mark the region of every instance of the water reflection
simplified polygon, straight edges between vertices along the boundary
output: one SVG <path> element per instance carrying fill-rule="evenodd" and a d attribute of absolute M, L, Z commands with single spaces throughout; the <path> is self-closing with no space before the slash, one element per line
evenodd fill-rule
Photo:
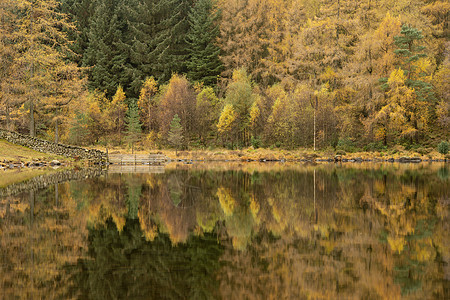
<path fill-rule="evenodd" d="M 45 190 L 0 199 L 0 298 L 21 297 L 25 298 L 136 299 L 204 299 L 343 298 L 348 299 L 449 298 L 449 225 L 450 183 L 448 167 L 442 164 L 424 165 L 327 165 L 317 166 L 269 164 L 226 165 L 174 165 L 167 167 L 164 173 L 111 173 L 97 178 L 55 185 Z"/>

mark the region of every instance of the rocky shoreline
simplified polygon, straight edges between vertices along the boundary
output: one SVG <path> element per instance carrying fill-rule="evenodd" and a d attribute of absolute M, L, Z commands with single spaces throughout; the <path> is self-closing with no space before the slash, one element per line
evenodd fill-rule
<path fill-rule="evenodd" d="M 319 163 L 323 162 L 332 163 L 358 163 L 369 162 L 380 163 L 384 162 L 393 163 L 410 163 L 433 162 L 450 162 L 450 159 L 424 159 L 417 157 L 383 158 L 371 158 L 351 157 L 347 158 L 338 155 L 333 158 L 314 158 L 292 159 L 277 159 L 271 158 L 249 159 L 174 159 L 169 158 L 166 162 L 182 162 L 188 164 L 196 162 L 283 162 L 298 162 Z M 58 160 L 46 161 L 33 161 L 25 162 L 9 161 L 3 160 L 0 164 L 0 170 L 30 168 L 55 167 L 67 167 L 73 164 Z"/>

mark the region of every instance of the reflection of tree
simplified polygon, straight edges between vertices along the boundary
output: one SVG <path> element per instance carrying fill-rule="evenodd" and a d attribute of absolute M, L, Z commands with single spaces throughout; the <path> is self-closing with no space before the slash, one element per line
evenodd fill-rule
<path fill-rule="evenodd" d="M 45 296 L 53 290 L 65 291 L 71 274 L 71 290 L 63 296 L 86 298 L 140 298 L 219 298 L 349 298 L 366 299 L 411 297 L 416 298 L 444 298 L 445 272 L 442 267 L 444 261 L 449 261 L 448 233 L 449 229 L 449 182 L 438 169 L 415 166 L 392 165 L 375 168 L 357 164 L 349 166 L 311 166 L 272 168 L 200 169 L 189 170 L 187 166 L 168 170 L 163 174 L 116 174 L 83 182 L 73 182 L 58 187 L 59 197 L 56 203 L 54 187 L 38 194 L 35 200 L 0 199 L 0 265 L 24 267 L 0 270 L 1 287 L 16 285 L 30 295 Z M 66 273 L 60 273 L 64 263 L 69 267 Z M 84 252 L 88 240 L 89 253 Z M 87 240 L 86 223 L 90 228 Z"/>
<path fill-rule="evenodd" d="M 70 196 L 68 184 L 60 184 L 57 188 L 54 184 L 48 189 L 37 192 L 31 191 L 23 195 L 18 195 L 12 198 L 8 198 L 9 208 L 8 214 L 0 219 L 0 299 L 26 299 L 55 298 L 65 293 L 68 277 L 61 273 L 63 265 L 75 263 L 77 258 L 81 256 L 84 250 L 86 217 L 76 209 L 77 204 Z M 0 199 L 0 211 L 2 204 L 2 199 Z"/>
<path fill-rule="evenodd" d="M 76 296 L 83 299 L 156 299 L 209 299 L 214 298 L 217 288 L 216 272 L 220 269 L 218 260 L 222 251 L 214 235 L 206 234 L 201 237 L 191 237 L 186 244 L 173 245 L 167 235 L 161 233 L 151 242 L 146 241 L 139 224 L 136 220 L 128 219 L 122 231 L 118 231 L 112 219 L 108 219 L 105 225 L 100 228 L 91 228 L 89 232 L 89 258 L 81 260 L 74 267 L 67 270 L 73 277 L 71 296 Z"/>

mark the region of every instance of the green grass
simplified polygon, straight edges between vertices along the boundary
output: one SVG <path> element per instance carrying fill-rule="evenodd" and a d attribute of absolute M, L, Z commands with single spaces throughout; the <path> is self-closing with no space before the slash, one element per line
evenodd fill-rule
<path fill-rule="evenodd" d="M 67 158 L 53 154 L 48 154 L 39 152 L 26 147 L 16 145 L 8 142 L 4 140 L 0 139 L 0 162 L 5 161 L 3 160 L 18 162 L 25 162 L 35 160 L 50 161 L 55 159 L 60 160 L 67 160 Z"/>

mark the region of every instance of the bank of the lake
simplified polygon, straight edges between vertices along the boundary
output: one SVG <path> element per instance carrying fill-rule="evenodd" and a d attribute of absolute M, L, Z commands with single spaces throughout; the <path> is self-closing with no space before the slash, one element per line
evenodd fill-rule
<path fill-rule="evenodd" d="M 449 155 L 445 156 L 434 150 L 427 153 L 421 153 L 414 151 L 406 150 L 400 146 L 396 146 L 384 152 L 347 152 L 339 150 L 329 149 L 321 149 L 315 151 L 311 149 L 302 148 L 290 150 L 282 149 L 249 148 L 238 150 L 232 150 L 220 148 L 214 149 L 197 149 L 176 151 L 172 149 L 142 149 L 132 152 L 137 154 L 150 153 L 156 153 L 163 154 L 171 160 L 198 161 L 314 161 L 318 162 L 323 161 L 333 161 L 337 159 L 340 161 L 392 161 L 403 160 L 408 163 L 408 157 L 413 161 L 442 161 L 450 159 Z M 95 147 L 99 150 L 106 151 L 111 154 L 122 154 L 131 153 L 131 149 L 121 147 L 107 148 Z"/>
<path fill-rule="evenodd" d="M 430 150 L 425 153 L 421 151 L 406 150 L 401 146 L 397 145 L 383 152 L 347 152 L 330 148 L 315 150 L 305 148 L 293 149 L 268 149 L 262 148 L 254 149 L 253 147 L 237 150 L 232 150 L 220 148 L 212 149 L 197 149 L 177 151 L 173 149 L 149 149 L 141 148 L 136 151 L 122 147 L 105 147 L 99 146 L 91 147 L 87 147 L 88 150 L 98 150 L 112 154 L 131 154 L 158 153 L 166 156 L 169 161 L 238 161 L 242 162 L 249 161 L 304 161 L 327 162 L 337 161 L 342 162 L 360 162 L 364 161 L 377 162 L 392 162 L 396 161 L 405 162 L 436 161 L 450 161 L 450 154 L 444 155 L 435 150 Z M 74 159 L 48 153 L 39 152 L 26 147 L 16 145 L 0 139 L 0 168 L 6 169 L 11 168 L 32 167 L 58 165 L 71 166 L 76 165 L 81 167 L 88 166 L 89 162 L 86 160 L 75 161 Z"/>

